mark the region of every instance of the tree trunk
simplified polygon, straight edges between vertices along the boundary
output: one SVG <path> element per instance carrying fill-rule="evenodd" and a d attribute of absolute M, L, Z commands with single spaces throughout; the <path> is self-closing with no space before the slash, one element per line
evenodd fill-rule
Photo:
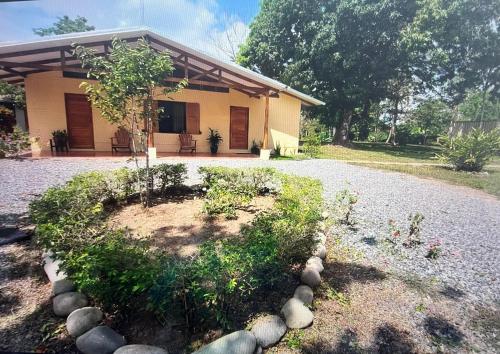
<path fill-rule="evenodd" d="M 350 110 L 345 110 L 347 111 L 343 111 L 341 121 L 336 131 L 336 136 L 335 138 L 336 144 L 340 145 L 345 146 L 349 143 L 349 131 L 350 123 L 352 118 L 352 114 Z"/>
<path fill-rule="evenodd" d="M 386 141 L 386 144 L 391 143 L 394 147 L 396 144 L 396 125 L 398 118 L 398 113 L 399 99 L 395 99 L 395 110 L 392 117 L 391 128 L 389 132 L 389 135 Z"/>

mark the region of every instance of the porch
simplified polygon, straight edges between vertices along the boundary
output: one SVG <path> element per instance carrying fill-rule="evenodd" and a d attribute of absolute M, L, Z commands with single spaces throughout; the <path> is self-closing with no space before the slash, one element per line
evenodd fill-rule
<path fill-rule="evenodd" d="M 38 153 L 30 152 L 21 155 L 21 157 L 31 159 L 69 158 L 88 158 L 121 159 L 127 159 L 131 157 L 131 153 L 124 151 L 115 152 L 107 151 L 93 151 L 71 150 L 68 152 L 53 152 L 44 150 Z M 184 152 L 181 153 L 177 152 L 157 152 L 157 159 L 165 158 L 174 159 L 202 159 L 206 160 L 242 158 L 249 159 L 258 159 L 260 156 L 249 153 L 222 153 L 212 154 L 208 152 L 198 152 L 194 153 Z M 140 153 L 138 157 L 144 157 L 144 153 Z"/>

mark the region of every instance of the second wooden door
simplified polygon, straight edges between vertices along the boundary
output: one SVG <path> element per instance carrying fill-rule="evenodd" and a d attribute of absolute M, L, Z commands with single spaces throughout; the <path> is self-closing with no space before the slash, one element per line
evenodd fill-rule
<path fill-rule="evenodd" d="M 230 149 L 248 149 L 248 131 L 249 115 L 249 111 L 248 107 L 233 107 L 233 105 L 230 109 Z"/>
<path fill-rule="evenodd" d="M 77 94 L 65 94 L 65 98 L 67 122 L 67 129 L 70 148 L 88 148 L 90 149 L 94 148 L 94 139 L 93 128 L 92 111 L 90 103 L 87 99 L 87 95 Z"/>

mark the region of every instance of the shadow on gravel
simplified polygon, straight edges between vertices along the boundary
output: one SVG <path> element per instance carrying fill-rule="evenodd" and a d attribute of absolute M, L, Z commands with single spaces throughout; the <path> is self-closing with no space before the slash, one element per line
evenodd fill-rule
<path fill-rule="evenodd" d="M 304 344 L 302 348 L 303 352 L 309 354 L 347 354 L 370 353 L 393 354 L 405 354 L 418 353 L 408 333 L 400 331 L 391 325 L 386 323 L 376 329 L 372 345 L 367 348 L 363 348 L 359 342 L 357 334 L 351 329 L 345 329 L 343 334 L 336 344 L 330 343 L 323 338 L 311 343 Z"/>
<path fill-rule="evenodd" d="M 465 294 L 464 292 L 458 289 L 454 288 L 450 286 L 447 286 L 439 292 L 442 295 L 453 300 L 458 300 L 464 296 Z"/>
<path fill-rule="evenodd" d="M 443 344 L 450 347 L 458 347 L 462 345 L 464 341 L 464 335 L 455 325 L 451 323 L 446 319 L 440 316 L 430 316 L 426 318 L 424 323 L 424 327 L 427 332 L 432 338 L 434 343 L 439 344 Z"/>
<path fill-rule="evenodd" d="M 373 237 L 364 237 L 360 240 L 363 242 L 367 245 L 372 246 L 376 246 L 378 243 L 378 241 Z"/>
<path fill-rule="evenodd" d="M 19 296 L 15 294 L 9 293 L 5 290 L 9 290 L 4 288 L 2 290 L 0 287 L 0 315 L 7 315 L 14 311 L 14 309 L 18 307 L 20 305 L 21 301 Z"/>
<path fill-rule="evenodd" d="M 385 273 L 374 267 L 370 267 L 355 263 L 331 262 L 333 263 L 325 263 L 324 279 L 334 288 L 339 291 L 345 291 L 350 284 L 355 282 L 360 283 L 365 283 L 384 280 L 386 277 Z"/>

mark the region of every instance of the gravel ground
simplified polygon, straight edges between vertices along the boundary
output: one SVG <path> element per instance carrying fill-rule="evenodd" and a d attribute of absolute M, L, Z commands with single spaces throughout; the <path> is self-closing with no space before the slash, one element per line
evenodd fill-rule
<path fill-rule="evenodd" d="M 364 167 L 354 166 L 331 160 L 283 161 L 264 161 L 243 159 L 190 159 L 185 161 L 189 169 L 189 182 L 194 183 L 199 180 L 196 171 L 201 165 L 218 165 L 235 167 L 250 166 L 274 166 L 286 172 L 319 178 L 324 184 L 326 197 L 333 197 L 338 190 L 348 187 L 359 194 L 359 203 L 354 207 L 356 224 L 343 241 L 361 250 L 367 258 L 381 260 L 398 271 L 438 280 L 459 293 L 463 292 L 468 300 L 487 304 L 499 304 L 500 297 L 500 201 L 481 192 L 463 187 L 454 186 L 431 180 L 426 180 L 403 174 L 386 172 Z M 0 223 L 15 222 L 17 218 L 26 212 L 29 201 L 50 186 L 62 183 L 76 173 L 100 169 L 110 169 L 133 165 L 124 159 L 74 158 L 53 158 L 36 160 L 0 160 Z M 388 249 L 382 241 L 389 236 L 388 220 L 392 219 L 404 229 L 408 224 L 408 215 L 419 211 L 425 216 L 422 233 L 424 244 L 416 249 L 396 254 Z M 425 258 L 427 242 L 439 238 L 442 242 L 443 254 L 435 262 Z M 181 162 L 181 159 L 160 159 L 159 162 Z"/>

